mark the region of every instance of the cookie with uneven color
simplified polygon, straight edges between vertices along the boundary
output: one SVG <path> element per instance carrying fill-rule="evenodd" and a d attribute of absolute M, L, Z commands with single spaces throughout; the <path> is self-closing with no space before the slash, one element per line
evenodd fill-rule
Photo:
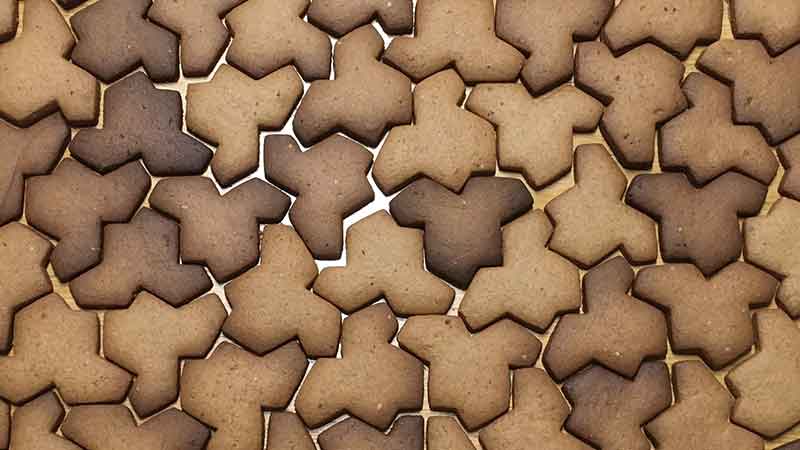
<path fill-rule="evenodd" d="M 187 264 L 203 264 L 207 266 L 215 279 L 222 283 L 228 281 L 255 265 L 258 260 L 259 224 L 280 222 L 285 215 L 291 200 L 270 184 L 259 179 L 252 179 L 222 194 L 210 178 L 198 176 L 166 179 L 159 181 L 149 197 L 150 206 L 180 222 L 181 261 Z"/>
<path fill-rule="evenodd" d="M 321 433 L 317 439 L 321 450 L 422 450 L 424 446 L 424 419 L 420 416 L 405 416 L 398 419 L 388 433 L 384 433 L 355 418 L 350 418 L 338 423 Z"/>
<path fill-rule="evenodd" d="M 261 264 L 225 286 L 226 297 L 233 311 L 222 328 L 225 334 L 251 351 L 262 355 L 297 337 L 306 354 L 311 357 L 335 356 L 338 350 L 341 322 L 340 312 L 332 305 L 309 290 L 318 272 L 314 259 L 296 232 L 290 227 L 283 225 L 273 225 L 264 230 L 261 248 Z"/>
<path fill-rule="evenodd" d="M 692 262 L 706 275 L 710 275 L 737 259 L 742 251 L 743 239 L 738 218 L 758 215 L 766 198 L 767 187 L 748 177 L 734 172 L 727 172 L 702 188 L 695 188 L 683 173 L 637 175 L 631 183 L 626 196 L 626 202 L 659 222 L 659 236 L 662 259 L 667 262 Z"/>
<path fill-rule="evenodd" d="M 70 9 L 74 8 L 86 2 L 88 0 L 56 0 L 60 6 L 61 5 L 64 8 L 69 10 Z"/>
<path fill-rule="evenodd" d="M 44 394 L 24 405 L 17 407 L 13 416 L 13 422 L 10 429 L 10 436 L 13 447 L 0 446 L 1 447 L 16 450 L 82 450 L 78 446 L 63 437 L 57 435 L 56 431 L 60 426 L 65 413 L 63 406 L 55 393 L 51 391 Z"/>
<path fill-rule="evenodd" d="M 491 124 L 472 113 L 461 108 L 465 95 L 465 85 L 455 71 L 447 70 L 425 79 L 416 86 L 414 92 L 414 124 L 395 127 L 389 133 L 379 152 L 373 173 L 376 183 L 385 194 L 392 194 L 418 178 L 427 177 L 455 192 L 459 192 L 472 175 L 493 175 L 497 164 L 496 133 Z"/>
<path fill-rule="evenodd" d="M 340 37 L 361 26 L 369 23 L 376 19 L 387 34 L 394 35 L 411 33 L 414 19 L 413 12 L 413 0 L 313 0 L 308 10 L 308 21 L 336 37 Z"/>
<path fill-rule="evenodd" d="M 654 156 L 656 131 L 659 125 L 686 109 L 689 104 L 680 87 L 685 67 L 678 59 L 652 44 L 644 44 L 616 58 L 607 47 L 598 42 L 578 43 L 575 64 L 575 84 L 593 95 L 607 105 L 599 127 L 621 165 L 629 169 L 647 169 L 651 167 Z"/>
<path fill-rule="evenodd" d="M 509 320 L 499 322 L 476 334 L 470 333 L 461 318 L 441 315 L 413 316 L 406 321 L 398 336 L 398 342 L 400 346 L 426 362 L 429 366 L 428 397 L 431 410 L 455 411 L 467 430 L 472 431 L 485 425 L 508 410 L 511 384 L 510 375 L 512 369 L 534 366 L 542 346 L 536 336 L 523 327 Z"/>
<path fill-rule="evenodd" d="M 83 308 L 111 309 L 128 307 L 140 291 L 147 291 L 176 307 L 188 302 L 211 289 L 212 283 L 203 266 L 179 263 L 179 227 L 177 223 L 147 208 L 142 208 L 129 223 L 106 225 L 103 230 L 103 250 L 100 264 L 71 281 L 70 291 L 78 305 Z"/>
<path fill-rule="evenodd" d="M 101 258 L 103 226 L 108 223 L 128 222 L 141 205 L 150 189 L 151 183 L 149 175 L 139 162 L 131 162 L 105 175 L 101 175 L 70 158 L 62 161 L 51 175 L 33 177 L 27 181 L 26 219 L 29 224 L 41 231 L 59 240 L 50 258 L 56 276 L 63 281 L 67 281 L 99 263 Z"/>
<path fill-rule="evenodd" d="M 18 8 L 18 0 L 2 0 L 0 3 L 0 42 L 4 42 L 13 38 L 17 34 L 19 13 Z"/>
<path fill-rule="evenodd" d="M 730 3 L 731 23 L 734 36 L 739 39 L 760 39 L 767 47 L 772 54 L 781 53 L 800 41 L 800 4 L 791 0 L 732 0 Z"/>
<path fill-rule="evenodd" d="M 204 360 L 192 360 L 185 363 L 181 379 L 181 405 L 185 411 L 215 430 L 205 450 L 227 450 L 234 448 L 245 450 L 262 450 L 264 443 L 264 409 L 284 409 L 290 402 L 306 370 L 308 361 L 297 343 L 290 343 L 264 356 L 257 356 L 224 341 L 217 347 L 209 358 Z"/>
<path fill-rule="evenodd" d="M 477 450 L 474 446 L 456 418 L 447 416 L 429 416 L 426 425 L 426 445 L 428 450 Z"/>
<path fill-rule="evenodd" d="M 187 104 L 186 123 L 190 131 L 211 144 L 217 147 L 211 163 L 211 168 L 215 178 L 220 185 L 227 187 L 255 171 L 259 166 L 260 131 L 280 130 L 289 118 L 303 93 L 302 80 L 293 68 L 283 68 L 259 80 L 255 80 L 227 65 L 221 65 L 210 82 L 191 84 L 187 89 L 186 100 Z"/>
<path fill-rule="evenodd" d="M 293 129 L 300 142 L 305 146 L 310 146 L 337 132 L 341 131 L 371 147 L 377 146 L 389 127 L 410 123 L 412 119 L 412 103 L 411 82 L 406 76 L 381 62 L 380 58 L 384 50 L 384 44 L 382 38 L 372 25 L 364 25 L 339 39 L 334 50 L 334 64 L 335 78 L 331 80 L 319 80 L 312 82 L 297 111 L 293 121 Z"/>
<path fill-rule="evenodd" d="M 800 448 L 800 440 L 794 440 L 785 445 L 776 448 L 775 450 L 799 450 Z"/>
<path fill-rule="evenodd" d="M 573 160 L 573 132 L 590 132 L 596 128 L 603 112 L 603 105 L 589 95 L 570 85 L 561 87 L 554 91 L 538 98 L 532 97 L 521 84 L 482 84 L 473 89 L 465 107 L 497 126 L 498 144 L 497 152 L 499 168 L 508 171 L 521 172 L 529 185 L 535 189 L 540 189 L 554 182 L 570 171 Z"/>
<path fill-rule="evenodd" d="M 267 441 L 266 450 L 316 450 L 316 446 L 309 433 L 302 421 L 296 414 L 287 412 L 271 412 L 269 418 L 267 433 Z"/>
<path fill-rule="evenodd" d="M 780 145 L 778 149 L 778 157 L 785 171 L 779 186 L 779 193 L 784 196 L 796 200 L 800 200 L 800 137 L 794 137 Z"/>
<path fill-rule="evenodd" d="M 103 328 L 103 348 L 105 357 L 136 375 L 129 397 L 131 405 L 139 417 L 148 417 L 177 400 L 181 359 L 202 358 L 208 353 L 216 340 L 227 314 L 223 304 L 216 295 L 211 294 L 176 309 L 151 294 L 142 292 L 128 309 L 105 312 Z"/>
<path fill-rule="evenodd" d="M 327 260 L 340 259 L 343 247 L 344 220 L 374 200 L 374 193 L 367 176 L 372 164 L 373 154 L 361 145 L 340 135 L 334 135 L 305 151 L 301 149 L 291 135 L 271 135 L 265 139 L 264 162 L 267 179 L 296 197 L 289 213 L 290 221 L 316 259 Z"/>
<path fill-rule="evenodd" d="M 428 270 L 459 288 L 466 288 L 479 268 L 503 264 L 501 227 L 530 210 L 534 204 L 530 193 L 521 181 L 509 178 L 491 177 L 476 177 L 469 180 L 459 195 L 429 179 L 422 179 L 413 183 L 390 201 L 390 210 L 397 223 L 403 226 L 424 229 L 425 256 Z"/>

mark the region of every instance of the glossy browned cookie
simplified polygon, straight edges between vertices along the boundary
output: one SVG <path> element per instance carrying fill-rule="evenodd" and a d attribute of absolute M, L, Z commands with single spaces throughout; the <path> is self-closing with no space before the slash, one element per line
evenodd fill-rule
<path fill-rule="evenodd" d="M 476 177 L 469 180 L 459 195 L 429 179 L 417 180 L 390 201 L 390 210 L 396 221 L 403 226 L 424 229 L 425 252 L 427 268 L 433 273 L 459 288 L 466 289 L 479 267 L 500 266 L 503 261 L 501 227 L 531 209 L 533 205 L 533 199 L 524 184 L 517 179 L 494 177 Z"/>
<path fill-rule="evenodd" d="M 645 169 L 651 167 L 654 157 L 656 130 L 659 124 L 668 120 L 688 107 L 688 103 L 680 88 L 685 68 L 681 62 L 670 54 L 651 44 L 644 44 L 618 57 L 614 57 L 608 47 L 598 42 L 588 42 L 577 45 L 575 68 L 575 84 L 591 93 L 607 105 L 601 121 L 601 131 L 622 165 L 630 169 Z"/>
<path fill-rule="evenodd" d="M 401 73 L 380 62 L 384 47 L 383 40 L 372 25 L 365 25 L 349 33 L 337 41 L 334 53 L 335 79 L 313 81 L 299 107 L 293 121 L 293 129 L 300 142 L 305 146 L 313 145 L 337 131 L 342 131 L 371 147 L 377 146 L 390 126 L 410 123 L 412 119 L 412 88 L 410 80 Z"/>
<path fill-rule="evenodd" d="M 206 76 L 211 72 L 230 41 L 230 34 L 222 19 L 234 8 L 246 0 L 154 0 L 147 13 L 150 20 L 166 28 L 180 36 L 180 61 L 183 75 L 187 77 L 199 77 Z"/>
<path fill-rule="evenodd" d="M 90 125 L 96 123 L 99 113 L 100 85 L 92 75 L 69 62 L 68 58 L 75 44 L 73 35 L 57 7 L 51 0 L 25 0 L 22 32 L 12 40 L 0 46 L 0 70 L 3 74 L 3 89 L 0 89 L 0 116 L 19 126 L 28 126 L 51 113 L 60 110 L 69 124 L 76 125 Z"/>
<path fill-rule="evenodd" d="M 277 71 L 259 80 L 255 80 L 227 65 L 221 65 L 210 82 L 193 84 L 187 88 L 186 100 L 187 104 L 186 123 L 190 131 L 217 147 L 211 166 L 215 178 L 220 185 L 227 187 L 256 170 L 259 164 L 260 131 L 277 130 L 283 127 L 303 94 L 302 80 L 294 69 L 288 67 Z"/>
<path fill-rule="evenodd" d="M 647 450 L 652 447 L 641 427 L 647 423 L 672 404 L 672 392 L 667 365 L 662 362 L 651 362 L 643 364 L 633 380 L 622 377 L 599 366 L 593 366 L 568 379 L 561 388 L 574 409 L 566 422 L 566 430 L 598 448 L 608 448 L 632 450 Z"/>
<path fill-rule="evenodd" d="M 62 405 L 54 392 L 47 392 L 25 404 L 16 408 L 11 427 L 11 441 L 14 446 L 8 447 L 0 444 L 0 447 L 15 450 L 80 450 L 82 449 L 70 441 L 56 434 L 57 430 L 61 424 L 65 413 Z"/>
<path fill-rule="evenodd" d="M 666 310 L 669 321 L 671 350 L 675 353 L 699 354 L 712 369 L 719 370 L 751 350 L 754 340 L 750 309 L 768 306 L 775 294 L 778 284 L 777 280 L 765 272 L 743 262 L 735 262 L 708 279 L 692 264 L 670 264 L 645 268 L 639 271 L 633 289 L 635 295 Z"/>
<path fill-rule="evenodd" d="M 598 144 L 580 145 L 575 152 L 574 186 L 556 197 L 545 206 L 545 211 L 552 220 L 555 228 L 549 243 L 550 249 L 568 258 L 584 269 L 590 268 L 618 249 L 634 264 L 644 264 L 656 261 L 658 250 L 655 224 L 650 218 L 625 204 L 622 199 L 628 186 L 627 177 L 604 147 Z"/>
<path fill-rule="evenodd" d="M 590 132 L 596 128 L 603 112 L 602 104 L 584 92 L 570 85 L 561 87 L 539 98 L 532 97 L 521 84 L 483 84 L 472 89 L 466 108 L 491 122 L 498 128 L 498 163 L 502 170 L 521 172 L 530 186 L 537 189 L 547 186 L 570 171 L 573 160 L 573 132 Z"/>
<path fill-rule="evenodd" d="M 141 205 L 150 189 L 151 183 L 149 175 L 139 162 L 132 162 L 104 176 L 95 172 L 72 159 L 64 159 L 51 175 L 33 177 L 27 181 L 26 219 L 29 224 L 41 231 L 60 240 L 50 258 L 56 275 L 63 281 L 67 281 L 99 263 L 101 258 L 103 224 L 113 222 L 128 222 Z"/>
<path fill-rule="evenodd" d="M 416 4 L 416 19 L 413 37 L 400 37 L 393 39 L 384 56 L 386 62 L 399 69 L 417 82 L 451 65 L 467 83 L 512 81 L 516 79 L 524 62 L 524 56 L 509 44 L 498 38 L 495 32 L 495 9 L 493 0 L 418 0 Z"/>
<path fill-rule="evenodd" d="M 208 353 L 218 336 L 227 314 L 223 304 L 217 296 L 212 294 L 196 300 L 178 309 L 174 308 L 151 294 L 142 292 L 128 309 L 105 312 L 103 327 L 103 349 L 105 357 L 136 375 L 132 388 L 128 395 L 132 406 L 139 417 L 148 417 L 177 400 L 181 359 L 190 358 L 202 358 Z"/>
<path fill-rule="evenodd" d="M 336 37 L 340 37 L 351 31 L 376 19 L 387 34 L 406 34 L 412 32 L 413 20 L 413 0 L 313 0 L 308 10 L 308 20 Z"/>
<path fill-rule="evenodd" d="M 791 0 L 731 0 L 730 4 L 731 14 L 731 23 L 734 36 L 740 39 L 756 38 L 761 39 L 773 55 L 782 52 L 800 41 L 800 4 Z"/>
<path fill-rule="evenodd" d="M 785 170 L 785 172 L 779 186 L 779 193 L 784 196 L 789 197 L 795 200 L 800 200 L 800 137 L 797 136 L 784 142 L 778 149 L 778 155 L 781 163 Z"/>
<path fill-rule="evenodd" d="M 147 208 L 142 208 L 128 224 L 113 224 L 105 226 L 103 232 L 103 250 L 100 264 L 71 281 L 69 288 L 77 304 L 83 308 L 99 308 L 106 309 L 123 308 L 129 306 L 139 292 L 145 290 L 174 306 L 180 306 L 208 291 L 212 286 L 211 280 L 202 266 L 179 263 L 179 228 L 177 223 Z"/>
<path fill-rule="evenodd" d="M 499 322 L 476 334 L 470 334 L 461 318 L 441 315 L 413 316 L 406 321 L 398 336 L 399 345 L 429 364 L 428 398 L 431 410 L 455 411 L 467 430 L 472 431 L 485 425 L 508 410 L 511 384 L 510 375 L 512 369 L 532 366 L 538 358 L 541 347 L 539 340 L 529 331 L 509 320 Z"/>
<path fill-rule="evenodd" d="M 264 165 L 267 179 L 296 197 L 289 213 L 289 219 L 316 259 L 335 260 L 341 257 L 343 246 L 343 220 L 373 201 L 374 193 L 367 176 L 372 164 L 373 155 L 363 146 L 340 135 L 333 135 L 304 152 L 291 135 L 270 135 L 264 141 Z"/>
<path fill-rule="evenodd" d="M 266 450 L 315 450 L 317 448 L 308 431 L 300 418 L 295 414 L 287 412 L 272 412 L 270 414 L 267 432 L 267 439 Z"/>
<path fill-rule="evenodd" d="M 144 73 L 136 72 L 106 89 L 104 95 L 103 128 L 80 130 L 70 144 L 70 155 L 101 172 L 107 172 L 127 163 L 141 158 L 150 173 L 156 177 L 203 174 L 212 157 L 212 151 L 201 142 L 183 131 L 183 108 L 179 92 L 156 88 Z"/>
<path fill-rule="evenodd" d="M 695 188 L 683 173 L 637 175 L 632 182 L 626 196 L 626 202 L 659 222 L 659 236 L 662 260 L 669 262 L 692 262 L 706 275 L 710 275 L 738 258 L 742 252 L 743 240 L 740 230 L 739 218 L 753 216 L 759 213 L 767 194 L 767 187 L 750 178 L 734 172 L 727 172 L 702 188 Z"/>
<path fill-rule="evenodd" d="M 695 450 L 718 449 L 743 450 L 764 450 L 764 442 L 759 436 L 731 423 L 730 416 L 734 403 L 733 397 L 701 361 L 681 361 L 672 365 L 672 375 L 675 392 L 675 404 L 646 425 L 645 429 L 658 450 Z"/>
<path fill-rule="evenodd" d="M 181 261 L 188 264 L 205 264 L 217 281 L 225 283 L 255 265 L 258 260 L 259 224 L 280 222 L 287 212 L 290 202 L 289 198 L 267 182 L 257 179 L 251 179 L 222 194 L 210 178 L 200 176 L 172 178 L 159 181 L 149 197 L 149 202 L 152 207 L 180 222 Z"/>
<path fill-rule="evenodd" d="M 17 34 L 19 13 L 18 8 L 19 0 L 0 0 L 0 42 L 6 41 L 14 37 Z"/>
<path fill-rule="evenodd" d="M 456 418 L 447 416 L 429 416 L 426 425 L 426 448 L 429 450 L 477 450 L 468 437 Z"/>
<path fill-rule="evenodd" d="M 264 443 L 264 409 L 283 409 L 288 405 L 304 375 L 308 362 L 298 344 L 290 343 L 262 357 L 256 356 L 229 343 L 221 343 L 208 359 L 185 362 L 181 379 L 181 403 L 184 410 L 215 430 L 205 450 L 228 450 L 232 448 L 243 450 L 262 450 Z"/>
<path fill-rule="evenodd" d="M 312 256 L 300 238 L 291 227 L 280 225 L 266 227 L 263 235 L 261 249 L 261 264 L 225 286 L 226 297 L 232 309 L 232 313 L 225 323 L 223 330 L 226 335 L 257 354 L 264 354 L 297 337 L 308 357 L 335 356 L 338 349 L 341 321 L 340 312 L 332 305 L 309 290 L 317 275 L 317 267 Z"/>
<path fill-rule="evenodd" d="M 391 130 L 378 155 L 373 173 L 377 185 L 386 194 L 394 193 L 414 180 L 424 176 L 431 179 L 455 192 L 459 192 L 472 175 L 493 175 L 497 164 L 496 133 L 491 124 L 472 113 L 461 108 L 465 95 L 465 84 L 454 70 L 449 70 L 435 74 L 419 83 L 414 90 L 414 125 L 397 126 Z"/>
<path fill-rule="evenodd" d="M 778 164 L 774 152 L 756 127 L 734 124 L 731 88 L 702 73 L 695 72 L 687 75 L 682 88 L 690 103 L 690 108 L 666 123 L 659 131 L 659 163 L 663 170 L 684 170 L 694 183 L 702 185 L 728 171 L 740 172 L 768 185 L 776 175 Z"/>
<path fill-rule="evenodd" d="M 404 416 L 397 420 L 391 430 L 386 434 L 355 418 L 349 418 L 327 429 L 319 435 L 318 440 L 321 450 L 422 450 L 424 446 L 424 419 L 420 416 Z"/>
<path fill-rule="evenodd" d="M 425 271 L 423 251 L 423 231 L 399 226 L 385 210 L 381 210 L 348 227 L 346 236 L 347 264 L 343 267 L 328 267 L 322 270 L 314 285 L 314 291 L 346 313 L 350 314 L 383 297 L 396 315 L 403 316 L 430 314 L 442 314 L 448 311 L 454 299 L 454 290 L 441 280 Z"/>

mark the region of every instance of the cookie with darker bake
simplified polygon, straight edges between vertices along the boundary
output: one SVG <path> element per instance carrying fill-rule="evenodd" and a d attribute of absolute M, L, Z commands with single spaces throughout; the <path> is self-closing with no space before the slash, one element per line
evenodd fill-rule
<path fill-rule="evenodd" d="M 779 193 L 784 196 L 800 201 L 800 137 L 797 136 L 782 143 L 778 148 L 778 157 L 785 171 L 779 186 Z"/>
<path fill-rule="evenodd" d="M 779 54 L 800 41 L 800 4 L 790 0 L 732 0 L 730 3 L 731 23 L 734 36 L 739 39 L 760 39 L 767 47 L 772 54 Z"/>
<path fill-rule="evenodd" d="M 78 446 L 67 439 L 56 434 L 56 430 L 60 427 L 65 414 L 65 410 L 55 392 L 51 391 L 41 395 L 25 404 L 17 407 L 13 416 L 13 422 L 10 428 L 10 437 L 13 444 L 12 450 L 82 450 Z M 4 445 L 0 444 L 1 448 L 9 448 Z"/>
<path fill-rule="evenodd" d="M 13 38 L 17 34 L 19 16 L 18 5 L 19 4 L 18 0 L 0 0 L 0 42 L 4 42 Z"/>
<path fill-rule="evenodd" d="M 429 450 L 477 450 L 461 426 L 456 418 L 447 416 L 429 416 L 426 422 L 426 448 Z"/>
<path fill-rule="evenodd" d="M 355 418 L 349 418 L 327 429 L 318 436 L 318 440 L 321 450 L 371 450 L 375 449 L 394 450 L 422 450 L 424 446 L 424 419 L 420 416 L 403 416 L 396 421 L 389 433 L 384 433 Z"/>
<path fill-rule="evenodd" d="M 308 21 L 325 30 L 335 37 L 340 37 L 351 31 L 376 19 L 387 34 L 406 34 L 411 32 L 414 20 L 413 13 L 413 0 L 313 0 L 308 10 Z"/>

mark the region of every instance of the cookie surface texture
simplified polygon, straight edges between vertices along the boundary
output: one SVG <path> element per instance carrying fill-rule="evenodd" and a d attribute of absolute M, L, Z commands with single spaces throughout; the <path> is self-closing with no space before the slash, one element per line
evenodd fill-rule
<path fill-rule="evenodd" d="M 18 4 L 19 4 L 18 0 L 2 0 L 0 3 L 0 42 L 4 42 L 14 37 L 17 33 L 19 13 Z"/>
<path fill-rule="evenodd" d="M 296 414 L 287 412 L 271 412 L 269 420 L 267 434 L 267 441 L 266 450 L 316 450 L 316 446 L 309 433 L 302 421 Z"/>
<path fill-rule="evenodd" d="M 397 420 L 390 431 L 386 434 L 357 419 L 349 418 L 329 428 L 319 435 L 318 440 L 321 450 L 422 450 L 424 446 L 424 419 L 420 416 L 404 416 Z"/>
<path fill-rule="evenodd" d="M 376 19 L 387 34 L 406 34 L 412 32 L 413 20 L 413 0 L 313 0 L 308 10 L 308 21 L 327 31 L 335 37 L 340 37 L 351 31 Z"/>
<path fill-rule="evenodd" d="M 55 431 L 61 424 L 65 411 L 58 398 L 54 392 L 48 392 L 17 408 L 13 416 L 13 424 L 11 428 L 11 438 L 13 442 L 12 450 L 82 450 L 78 446 L 63 437 L 56 435 Z M 2 448 L 9 448 L 1 444 Z"/>
<path fill-rule="evenodd" d="M 432 416 L 427 419 L 426 428 L 426 445 L 428 450 L 477 450 L 474 446 L 456 418 L 444 416 Z"/>
<path fill-rule="evenodd" d="M 731 23 L 734 36 L 740 39 L 747 39 L 758 38 L 764 43 L 772 54 L 781 53 L 800 41 L 800 4 L 789 0 L 733 0 L 730 5 L 731 13 Z"/>
<path fill-rule="evenodd" d="M 794 137 L 781 144 L 778 150 L 778 155 L 781 163 L 785 170 L 784 174 L 779 186 L 779 193 L 784 196 L 796 200 L 800 200 L 800 137 Z"/>

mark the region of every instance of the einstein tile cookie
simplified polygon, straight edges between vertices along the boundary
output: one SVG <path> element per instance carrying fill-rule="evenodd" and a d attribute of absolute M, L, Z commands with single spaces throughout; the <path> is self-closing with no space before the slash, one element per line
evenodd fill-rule
<path fill-rule="evenodd" d="M 730 5 L 732 31 L 735 37 L 741 39 L 749 39 L 758 38 L 764 43 L 772 54 L 781 53 L 800 41 L 800 4 L 789 0 L 731 0 Z"/>
<path fill-rule="evenodd" d="M 0 401 L 0 448 L 7 448 L 9 443 L 10 423 L 10 405 L 3 401 Z"/>
<path fill-rule="evenodd" d="M 791 198 L 795 200 L 800 200 L 800 137 L 797 136 L 788 140 L 779 146 L 778 151 L 779 159 L 785 171 L 779 186 L 779 193 L 784 196 Z"/>
<path fill-rule="evenodd" d="M 426 446 L 428 450 L 477 450 L 474 446 L 456 418 L 447 416 L 429 416 L 426 422 Z"/>
<path fill-rule="evenodd" d="M 405 416 L 398 419 L 388 433 L 384 433 L 355 418 L 349 418 L 327 429 L 319 435 L 318 440 L 321 450 L 422 450 L 424 446 L 424 419 L 420 416 Z"/>
<path fill-rule="evenodd" d="M 288 449 L 297 450 L 316 450 L 316 446 L 309 433 L 302 421 L 296 414 L 287 412 L 270 412 L 267 434 L 267 439 L 266 450 L 284 450 Z"/>
<path fill-rule="evenodd" d="M 61 424 L 65 413 L 64 408 L 55 393 L 51 391 L 41 395 L 24 405 L 17 407 L 13 416 L 13 423 L 10 429 L 13 446 L 9 449 L 18 450 L 82 450 L 78 446 L 55 432 Z M 9 448 L 4 445 L 0 445 L 3 448 Z"/>
<path fill-rule="evenodd" d="M 19 13 L 18 8 L 19 0 L 0 0 L 0 42 L 4 42 L 14 37 L 17 33 Z"/>
<path fill-rule="evenodd" d="M 313 0 L 308 10 L 308 21 L 336 37 L 340 37 L 351 31 L 376 19 L 387 34 L 406 34 L 411 32 L 414 20 L 413 13 L 413 0 Z"/>

